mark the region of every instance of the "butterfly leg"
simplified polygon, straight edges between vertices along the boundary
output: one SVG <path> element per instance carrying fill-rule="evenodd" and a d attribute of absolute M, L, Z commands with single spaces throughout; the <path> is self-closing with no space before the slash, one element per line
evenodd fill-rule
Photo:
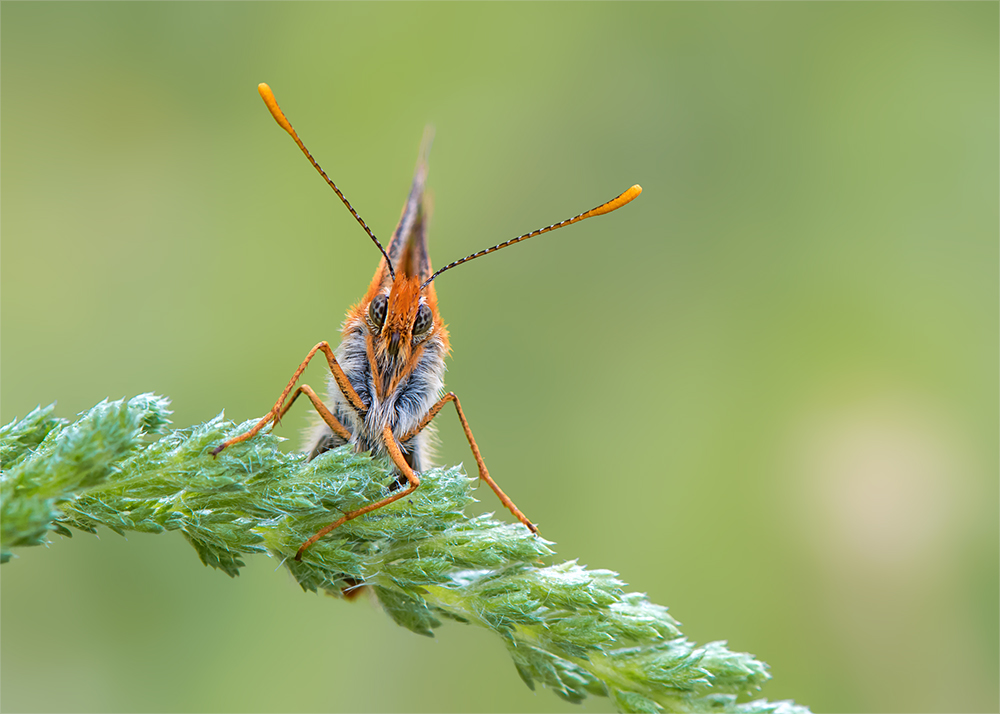
<path fill-rule="evenodd" d="M 301 392 L 305 391 L 325 422 L 339 435 L 348 434 L 346 438 L 350 439 L 349 433 L 325 406 L 321 409 L 322 402 L 311 389 L 304 385 L 292 397 L 288 405 L 283 404 L 311 360 L 316 353 L 322 351 L 327 359 L 328 365 L 337 383 L 345 397 L 355 409 L 362 413 L 367 412 L 366 408 L 337 361 L 329 344 L 324 341 L 313 347 L 295 372 L 272 409 L 250 430 L 222 443 L 211 452 L 215 456 L 229 446 L 252 438 L 270 422 L 277 422 L 284 414 Z"/>
<path fill-rule="evenodd" d="M 427 413 L 416 427 L 399 440 L 404 443 L 424 429 L 438 414 L 448 402 L 453 402 L 463 429 L 470 446 L 479 471 L 479 476 L 496 494 L 505 507 L 523 524 L 533 533 L 537 533 L 537 528 L 516 506 L 490 476 L 457 396 L 450 392 L 443 397 L 429 409 Z"/>
<path fill-rule="evenodd" d="M 383 507 L 412 493 L 420 484 L 420 479 L 407 463 L 395 439 L 390 426 L 386 425 L 383 430 L 383 437 L 386 448 L 394 464 L 406 478 L 409 483 L 407 488 L 386 498 L 353 511 L 349 512 L 333 523 L 323 528 L 305 542 L 299 549 L 294 559 L 300 561 L 305 550 L 324 536 L 344 523 L 355 518 Z"/>
<path fill-rule="evenodd" d="M 350 441 L 352 437 L 351 433 L 329 410 L 325 404 L 309 385 L 301 385 L 296 390 L 288 401 L 282 408 L 274 420 L 275 424 L 278 424 L 285 414 L 291 407 L 300 394 L 305 393 L 324 422 L 330 427 L 333 432 L 346 441 Z"/>

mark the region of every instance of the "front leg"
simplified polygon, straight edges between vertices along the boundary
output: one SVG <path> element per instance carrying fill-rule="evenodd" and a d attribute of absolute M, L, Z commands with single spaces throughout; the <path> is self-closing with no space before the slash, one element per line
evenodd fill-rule
<path fill-rule="evenodd" d="M 454 393 L 449 392 L 430 408 L 427 413 L 416 427 L 401 438 L 399 442 L 404 443 L 418 434 L 431 422 L 448 402 L 453 402 L 463 429 L 470 446 L 479 471 L 480 478 L 488 484 L 508 510 L 533 533 L 538 533 L 537 528 L 515 505 L 490 476 L 463 411 L 458 398 Z"/>
<path fill-rule="evenodd" d="M 211 452 L 214 457 L 229 446 L 244 441 L 253 437 L 270 422 L 278 422 L 300 393 L 305 392 L 319 412 L 324 421 L 333 431 L 347 440 L 351 439 L 351 434 L 322 403 L 310 387 L 304 385 L 297 390 L 286 406 L 285 401 L 312 358 L 321 350 L 326 356 L 329 368 L 342 393 L 351 405 L 363 415 L 367 409 L 337 361 L 329 344 L 325 340 L 313 347 L 295 372 L 272 409 L 250 430 L 222 443 Z"/>

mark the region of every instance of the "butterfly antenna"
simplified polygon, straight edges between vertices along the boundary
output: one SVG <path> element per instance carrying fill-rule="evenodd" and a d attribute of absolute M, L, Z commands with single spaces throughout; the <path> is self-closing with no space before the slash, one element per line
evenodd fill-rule
<path fill-rule="evenodd" d="M 564 227 L 585 219 L 611 212 L 627 204 L 639 196 L 642 190 L 638 184 L 633 186 L 615 198 L 597 207 L 576 216 L 537 230 L 533 231 L 486 249 L 479 251 L 447 265 L 437 271 L 420 286 L 421 290 L 442 273 L 459 265 L 502 249 L 532 237 Z"/>
<path fill-rule="evenodd" d="M 382 245 L 368 226 L 339 189 L 309 152 L 278 105 L 273 93 L 269 86 L 265 83 L 260 83 L 257 89 L 275 120 L 292 138 L 314 167 L 333 190 L 370 237 L 385 258 L 389 269 L 390 275 L 395 279 L 393 267 L 389 258 Z"/>

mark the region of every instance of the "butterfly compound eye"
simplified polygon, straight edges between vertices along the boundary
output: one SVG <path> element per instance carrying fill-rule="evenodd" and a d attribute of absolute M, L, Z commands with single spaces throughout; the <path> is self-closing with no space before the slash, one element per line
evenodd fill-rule
<path fill-rule="evenodd" d="M 431 328 L 433 320 L 431 310 L 426 304 L 421 304 L 418 310 L 413 327 L 413 335 L 418 336 L 424 334 Z"/>
<path fill-rule="evenodd" d="M 381 328 L 385 321 L 386 316 L 388 297 L 384 294 L 378 294 L 371 302 L 368 311 L 368 315 L 371 322 L 377 327 Z"/>

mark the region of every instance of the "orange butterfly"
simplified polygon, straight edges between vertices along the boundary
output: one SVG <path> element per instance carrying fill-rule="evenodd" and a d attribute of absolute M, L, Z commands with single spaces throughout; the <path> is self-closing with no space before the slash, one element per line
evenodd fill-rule
<path fill-rule="evenodd" d="M 213 451 L 214 456 L 230 445 L 252 438 L 269 423 L 280 421 L 299 395 L 306 394 L 323 420 L 311 439 L 310 458 L 335 447 L 350 443 L 357 452 L 370 451 L 373 456 L 390 457 L 399 475 L 395 492 L 383 499 L 347 513 L 315 534 L 298 549 L 296 561 L 310 545 L 343 523 L 387 505 L 412 493 L 420 484 L 419 472 L 427 467 L 427 427 L 447 404 L 453 402 L 482 478 L 517 519 L 533 532 L 538 530 L 490 476 L 457 396 L 450 392 L 441 396 L 446 356 L 449 350 L 448 334 L 439 312 L 433 281 L 444 272 L 462 264 L 527 239 L 624 206 L 642 193 L 636 184 L 616 198 L 582 214 L 469 255 L 433 272 L 427 249 L 427 208 L 424 197 L 429 136 L 424 139 L 410 192 L 398 224 L 386 250 L 330 178 L 310 154 L 279 107 L 269 87 L 263 83 L 257 88 L 279 126 L 285 129 L 371 238 L 383 256 L 363 299 L 349 310 L 342 330 L 342 340 L 335 353 L 325 340 L 309 351 L 270 412 L 250 430 L 219 445 Z M 295 386 L 308 363 L 320 351 L 325 356 L 333 378 L 326 404 L 308 385 Z"/>

